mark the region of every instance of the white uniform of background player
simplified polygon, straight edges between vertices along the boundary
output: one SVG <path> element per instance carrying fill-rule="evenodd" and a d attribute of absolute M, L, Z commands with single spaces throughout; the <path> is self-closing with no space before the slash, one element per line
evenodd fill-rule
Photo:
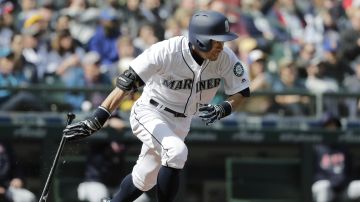
<path fill-rule="evenodd" d="M 83 121 L 66 126 L 64 133 L 68 140 L 80 139 L 89 136 L 101 128 L 112 112 L 126 95 L 140 86 L 145 85 L 141 96 L 135 103 L 130 114 L 130 122 L 133 133 L 143 143 L 140 155 L 131 173 L 121 183 L 119 191 L 110 202 L 129 202 L 134 200 L 144 192 L 149 190 L 156 185 L 157 189 L 158 202 L 172 202 L 176 196 L 180 178 L 179 174 L 187 159 L 188 150 L 184 140 L 189 131 L 192 118 L 197 115 L 208 125 L 230 114 L 235 109 L 250 95 L 248 75 L 247 71 L 233 52 L 224 46 L 224 42 L 236 39 L 237 35 L 230 32 L 228 19 L 222 14 L 212 11 L 199 11 L 192 16 L 189 25 L 189 37 L 179 36 L 154 44 L 130 63 L 130 68 L 117 78 L 117 87 L 107 97 L 96 111 L 93 116 Z M 221 84 L 223 84 L 225 92 L 229 96 L 226 101 L 215 105 L 210 104 Z"/>

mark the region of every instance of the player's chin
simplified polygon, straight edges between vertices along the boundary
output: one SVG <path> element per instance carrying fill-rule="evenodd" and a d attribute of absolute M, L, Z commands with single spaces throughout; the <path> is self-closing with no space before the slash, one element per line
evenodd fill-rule
<path fill-rule="evenodd" d="M 218 59 L 219 55 L 220 54 L 213 54 L 211 55 L 207 58 L 211 61 L 216 61 Z"/>

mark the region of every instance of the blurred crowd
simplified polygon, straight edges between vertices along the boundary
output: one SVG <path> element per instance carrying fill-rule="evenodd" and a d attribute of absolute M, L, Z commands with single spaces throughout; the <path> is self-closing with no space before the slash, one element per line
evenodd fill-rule
<path fill-rule="evenodd" d="M 43 84 L 50 86 L 83 87 L 111 86 L 116 76 L 127 68 L 130 61 L 145 49 L 157 42 L 178 35 L 187 35 L 187 28 L 190 17 L 195 10 L 211 9 L 224 13 L 230 20 L 230 29 L 240 36 L 238 40 L 227 42 L 226 46 L 230 47 L 249 68 L 252 92 L 267 90 L 276 92 L 287 91 L 305 91 L 313 93 L 336 92 L 360 92 L 360 0 L 354 0 L 179 0 L 175 1 L 167 0 L 72 0 L 62 1 L 40 0 L 0 0 L 0 86 L 25 86 Z M 88 110 L 100 104 L 106 93 L 98 92 L 87 93 L 81 92 L 68 92 L 63 94 L 47 96 L 42 99 L 32 93 L 6 90 L 2 89 L 0 93 L 0 110 L 48 110 L 52 107 L 47 104 L 55 101 L 73 110 Z M 308 97 L 299 95 L 280 95 L 273 98 L 253 97 L 244 106 L 244 110 L 261 113 L 282 109 L 284 115 L 305 115 L 310 113 L 308 107 L 310 101 Z M 348 99 L 344 101 L 349 116 L 356 116 L 360 105 L 357 99 Z M 324 104 L 335 114 L 339 113 L 331 100 Z M 124 111 L 129 108 L 125 101 Z"/>

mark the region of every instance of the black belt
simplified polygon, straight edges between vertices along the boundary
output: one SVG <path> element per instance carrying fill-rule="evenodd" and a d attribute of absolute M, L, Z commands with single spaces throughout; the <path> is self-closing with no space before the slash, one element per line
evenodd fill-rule
<path fill-rule="evenodd" d="M 177 112 L 169 108 L 165 107 L 163 109 L 168 112 L 171 113 L 176 117 L 185 117 L 187 116 L 182 113 Z M 159 103 L 152 99 L 150 99 L 150 104 L 151 104 L 156 107 L 160 104 Z"/>

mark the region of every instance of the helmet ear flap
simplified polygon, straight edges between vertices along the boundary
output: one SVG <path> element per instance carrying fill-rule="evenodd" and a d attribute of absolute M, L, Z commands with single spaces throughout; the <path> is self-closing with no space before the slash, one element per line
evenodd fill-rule
<path fill-rule="evenodd" d="M 197 38 L 196 41 L 195 47 L 202 51 L 206 52 L 210 51 L 212 47 L 211 40 L 212 39 L 201 39 Z"/>

